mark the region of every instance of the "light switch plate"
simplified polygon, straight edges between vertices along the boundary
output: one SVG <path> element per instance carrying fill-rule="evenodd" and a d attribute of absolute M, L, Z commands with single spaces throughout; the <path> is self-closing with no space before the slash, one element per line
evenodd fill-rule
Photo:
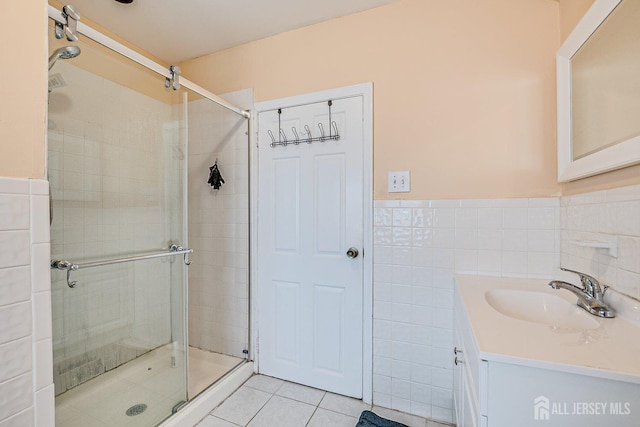
<path fill-rule="evenodd" d="M 388 172 L 388 193 L 399 192 L 410 192 L 410 171 L 397 171 L 393 172 Z"/>

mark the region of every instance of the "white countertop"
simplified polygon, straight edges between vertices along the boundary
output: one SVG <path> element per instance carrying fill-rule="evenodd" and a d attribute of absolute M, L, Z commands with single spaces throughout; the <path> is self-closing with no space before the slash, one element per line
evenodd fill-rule
<path fill-rule="evenodd" d="M 481 359 L 598 377 L 640 384 L 640 328 L 620 317 L 605 319 L 590 315 L 599 325 L 592 329 L 565 328 L 561 325 L 553 326 L 521 320 L 500 313 L 489 304 L 485 296 L 488 291 L 495 289 L 512 289 L 547 293 L 560 297 L 573 304 L 577 301 L 577 297 L 566 289 L 554 290 L 548 286 L 549 280 L 480 276 L 456 275 L 456 298 L 460 298 L 472 327 Z"/>

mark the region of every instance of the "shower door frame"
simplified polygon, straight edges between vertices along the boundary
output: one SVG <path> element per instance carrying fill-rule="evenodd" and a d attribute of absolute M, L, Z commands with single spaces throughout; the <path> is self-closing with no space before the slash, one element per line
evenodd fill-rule
<path fill-rule="evenodd" d="M 362 252 L 363 257 L 363 285 L 362 362 L 362 396 L 364 402 L 370 404 L 373 399 L 373 82 L 359 84 L 257 103 L 252 112 L 252 117 L 258 117 L 258 113 L 285 105 L 301 105 L 322 102 L 327 100 L 360 96 L 363 98 L 363 244 Z M 258 258 L 257 254 L 258 240 L 258 210 L 250 219 L 250 252 L 250 355 L 254 362 L 254 372 L 258 374 L 259 364 L 259 330 L 257 322 L 260 302 L 258 300 Z M 258 177 L 258 120 L 250 120 L 251 128 L 250 134 L 254 141 L 250 143 L 250 212 L 257 206 L 259 186 Z"/>
<path fill-rule="evenodd" d="M 170 80 L 174 77 L 170 70 L 130 48 L 105 35 L 82 22 L 77 22 L 77 32 L 89 39 Z M 184 297 L 185 323 L 186 363 L 186 389 L 187 403 L 181 408 L 191 407 L 190 411 L 181 411 L 164 420 L 161 425 L 177 426 L 181 422 L 188 420 L 195 422 L 203 416 L 206 409 L 199 408 L 207 404 L 206 400 L 212 398 L 205 391 L 194 399 L 189 399 L 188 392 L 188 368 L 188 295 L 186 291 Z M 247 119 L 248 130 L 252 128 L 251 114 L 250 110 L 244 110 L 216 95 L 184 77 L 180 76 L 179 83 L 187 89 Z M 219 380 L 223 395 L 226 389 L 229 394 L 248 378 L 247 374 L 246 363 L 236 366 Z M 248 332 L 249 355 L 253 355 L 251 319 L 252 302 L 251 291 L 251 272 L 249 272 L 249 296 L 248 300 L 249 324 Z M 61 11 L 48 4 L 48 18 L 65 26 L 66 20 Z M 184 189 L 186 197 L 184 199 L 184 214 L 185 220 L 182 231 L 188 230 L 188 179 L 185 179 Z M 48 360 L 46 354 L 34 354 L 35 363 L 44 363 Z M 186 142 L 185 154 L 188 159 L 188 131 L 186 125 L 182 134 Z M 55 404 L 55 395 L 47 396 L 48 403 L 42 402 L 53 408 Z M 249 199 L 249 228 L 252 228 L 251 209 L 251 196 Z M 184 275 L 184 284 L 188 284 L 188 272 L 185 268 Z M 235 372 L 239 372 L 241 379 L 228 377 Z M 188 103 L 183 101 L 184 113 L 188 112 Z M 188 245 L 188 232 L 184 231 L 185 240 L 184 245 Z M 247 143 L 251 146 L 251 133 L 249 132 Z M 249 194 L 251 194 L 251 176 L 249 176 Z M 249 257 L 251 257 L 251 241 L 249 241 Z M 45 155 L 45 170 L 49 167 Z M 248 265 L 251 269 L 251 258 Z M 185 173 L 189 172 L 185 168 Z M 251 158 L 251 149 L 249 154 Z"/>

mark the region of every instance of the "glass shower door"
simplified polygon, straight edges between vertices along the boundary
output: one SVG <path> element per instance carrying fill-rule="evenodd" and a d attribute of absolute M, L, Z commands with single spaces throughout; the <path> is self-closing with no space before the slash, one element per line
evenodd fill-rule
<path fill-rule="evenodd" d="M 110 264 L 110 260 L 169 252 L 170 245 L 186 246 L 186 139 L 183 94 L 164 88 L 164 79 L 91 42 L 80 41 L 80 56 L 56 61 L 50 69 L 48 168 L 52 199 L 51 258 L 79 265 L 80 269 L 71 272 L 69 280 L 77 283 L 69 287 L 66 271 L 52 270 L 53 336 L 57 426 L 145 426 L 158 424 L 187 399 L 186 266 L 181 255 Z M 50 37 L 50 52 L 71 44 Z"/>
<path fill-rule="evenodd" d="M 189 269 L 189 399 L 195 397 L 239 365 L 243 364 L 248 357 L 249 343 L 249 165 L 248 121 L 243 117 L 191 91 L 187 99 L 189 146 L 188 154 L 189 208 L 189 243 L 194 250 L 194 267 Z M 246 109 L 251 109 L 254 93 L 245 90 L 223 95 L 229 102 Z M 214 170 L 222 180 L 216 180 Z"/>

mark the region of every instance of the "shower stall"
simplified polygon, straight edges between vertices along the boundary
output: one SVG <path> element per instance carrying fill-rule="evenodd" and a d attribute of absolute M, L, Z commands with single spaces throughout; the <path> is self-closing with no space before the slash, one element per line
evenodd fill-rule
<path fill-rule="evenodd" d="M 50 27 L 48 155 L 47 173 L 51 189 L 51 235 L 53 344 L 57 426 L 150 426 L 159 424 L 213 384 L 247 361 L 249 353 L 249 235 L 248 116 L 228 101 L 251 110 L 252 91 L 239 91 L 221 100 L 196 85 L 179 85 L 179 74 L 161 75 L 82 35 L 77 42 L 55 37 L 61 24 Z M 210 169 L 216 163 L 226 183 L 214 190 L 207 182 Z"/>

